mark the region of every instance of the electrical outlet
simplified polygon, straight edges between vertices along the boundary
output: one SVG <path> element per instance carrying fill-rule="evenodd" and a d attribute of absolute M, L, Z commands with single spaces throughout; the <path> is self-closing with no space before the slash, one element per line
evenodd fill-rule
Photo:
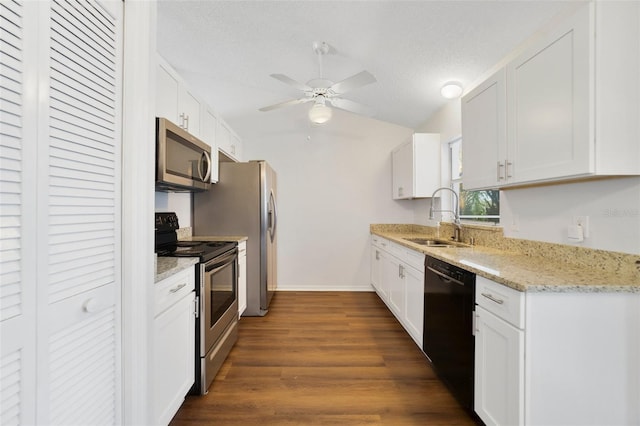
<path fill-rule="evenodd" d="M 575 216 L 574 215 L 572 224 L 576 226 L 578 226 L 582 227 L 584 239 L 589 237 L 589 216 Z"/>

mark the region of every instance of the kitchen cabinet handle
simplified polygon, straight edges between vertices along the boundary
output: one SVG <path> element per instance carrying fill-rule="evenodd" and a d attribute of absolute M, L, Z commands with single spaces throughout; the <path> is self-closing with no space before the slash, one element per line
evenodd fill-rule
<path fill-rule="evenodd" d="M 181 123 L 179 125 L 180 128 L 186 129 L 185 122 L 185 113 L 180 113 L 179 118 L 181 119 Z"/>
<path fill-rule="evenodd" d="M 505 172 L 506 178 L 510 178 L 513 177 L 511 173 L 508 171 L 510 170 L 509 167 L 514 165 L 512 164 L 514 163 L 506 161 Z"/>
<path fill-rule="evenodd" d="M 500 305 L 504 303 L 504 300 L 495 298 L 492 294 L 482 293 L 481 294 L 482 296 Z"/>
<path fill-rule="evenodd" d="M 503 175 L 502 174 L 502 169 L 504 166 L 501 161 L 498 161 L 497 164 L 497 180 L 499 181 L 504 179 Z"/>
<path fill-rule="evenodd" d="M 175 293 L 179 291 L 179 290 L 183 288 L 188 284 L 185 283 L 183 283 L 169 290 L 171 294 L 172 293 Z"/>
<path fill-rule="evenodd" d="M 399 278 L 404 278 L 404 269 L 403 265 L 399 265 Z"/>
<path fill-rule="evenodd" d="M 378 260 L 380 259 L 380 253 L 377 249 L 376 252 L 376 254 L 375 259 Z"/>
<path fill-rule="evenodd" d="M 188 132 L 189 128 L 189 116 L 187 115 L 186 114 L 184 119 L 185 125 L 184 127 Z"/>

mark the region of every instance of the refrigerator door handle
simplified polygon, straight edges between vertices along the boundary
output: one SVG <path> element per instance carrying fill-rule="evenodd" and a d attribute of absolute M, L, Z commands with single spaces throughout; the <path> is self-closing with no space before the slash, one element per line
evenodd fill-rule
<path fill-rule="evenodd" d="M 270 210 L 271 221 L 269 231 L 270 229 L 270 237 L 272 242 L 274 241 L 277 225 L 277 209 L 274 192 L 272 188 L 270 191 L 270 198 L 271 212 Z"/>

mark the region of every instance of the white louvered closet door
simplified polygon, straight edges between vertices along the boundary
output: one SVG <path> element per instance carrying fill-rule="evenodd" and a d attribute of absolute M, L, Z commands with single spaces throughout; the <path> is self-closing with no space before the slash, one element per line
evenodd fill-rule
<path fill-rule="evenodd" d="M 28 40 L 29 32 L 27 14 L 25 5 L 17 1 L 1 1 L 0 6 L 0 339 L 0 344 L 0 425 L 35 424 L 36 306 L 35 223 L 35 169 L 34 164 L 36 144 L 35 107 L 36 65 L 35 39 Z"/>
<path fill-rule="evenodd" d="M 11 403 L 16 413 L 6 424 L 43 424 L 88 425 L 121 423 L 120 308 L 120 195 L 122 24 L 122 1 L 55 0 L 48 2 L 23 2 L 25 33 L 37 34 L 35 43 L 25 42 L 24 56 L 35 55 L 36 66 L 23 69 L 36 69 L 36 76 L 15 84 L 26 92 L 23 118 L 22 157 L 19 148 L 4 148 L 5 142 L 20 141 L 19 126 L 4 124 L 14 118 L 17 102 L 5 102 L 5 24 L 3 20 L 2 167 L 2 191 L 11 190 L 9 207 L 2 200 L 2 387 L 3 426 L 6 403 Z M 24 323 L 36 325 L 22 337 L 3 334 L 13 319 L 5 319 L 5 312 L 16 311 L 6 296 L 17 292 L 18 305 L 27 308 Z M 14 273 L 5 281 L 5 252 L 9 263 L 16 252 L 23 256 L 10 263 Z M 18 196 L 5 181 L 13 182 L 22 173 L 23 180 L 11 185 L 21 187 Z M 5 383 L 16 382 L 9 395 L 5 396 Z M 7 4 L 21 9 L 21 4 L 2 1 L 3 15 Z M 5 127 L 19 135 L 5 139 Z M 5 339 L 16 353 L 5 349 Z"/>

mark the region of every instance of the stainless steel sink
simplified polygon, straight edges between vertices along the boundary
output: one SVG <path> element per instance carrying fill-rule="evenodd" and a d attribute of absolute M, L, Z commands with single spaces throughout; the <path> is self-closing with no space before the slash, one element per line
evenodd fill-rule
<path fill-rule="evenodd" d="M 404 240 L 417 244 L 426 246 L 431 247 L 465 247 L 466 245 L 461 243 L 457 243 L 449 241 L 436 239 L 422 238 L 404 238 Z"/>

